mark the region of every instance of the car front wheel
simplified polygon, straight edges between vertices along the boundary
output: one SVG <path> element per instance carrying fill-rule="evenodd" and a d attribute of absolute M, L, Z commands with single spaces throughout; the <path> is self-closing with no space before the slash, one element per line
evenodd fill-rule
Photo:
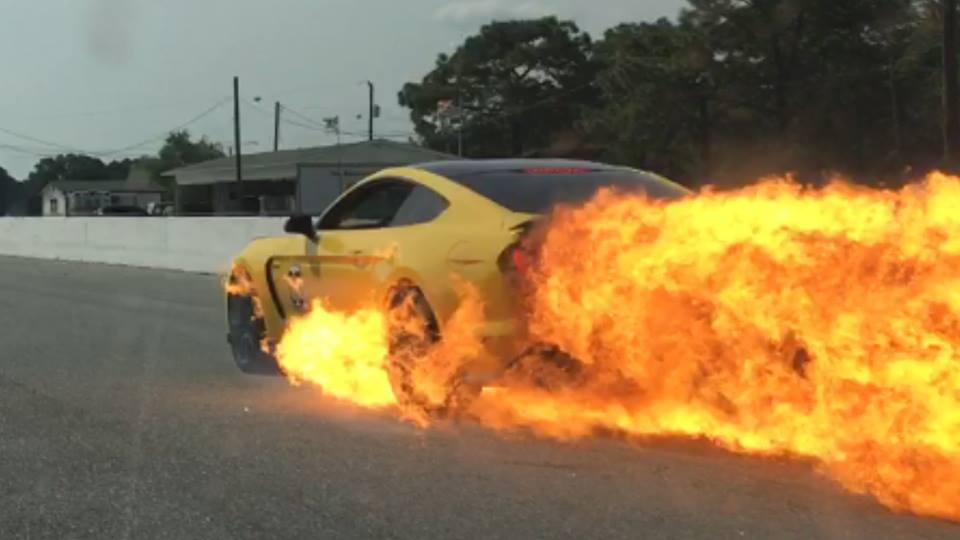
<path fill-rule="evenodd" d="M 280 373 L 275 359 L 272 355 L 262 350 L 261 343 L 265 335 L 265 328 L 263 318 L 257 317 L 254 307 L 254 299 L 249 296 L 236 295 L 230 294 L 227 302 L 229 327 L 228 341 L 230 345 L 233 358 L 238 368 L 244 373 L 262 375 L 275 375 Z"/>

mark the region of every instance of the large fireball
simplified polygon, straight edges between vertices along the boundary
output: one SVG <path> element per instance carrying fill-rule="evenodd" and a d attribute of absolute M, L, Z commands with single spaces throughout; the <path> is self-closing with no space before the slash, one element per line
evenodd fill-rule
<path fill-rule="evenodd" d="M 899 191 L 876 191 L 837 182 L 823 189 L 804 189 L 786 179 L 770 179 L 736 192 L 710 193 L 666 203 L 606 191 L 581 207 L 560 209 L 552 216 L 530 284 L 527 319 L 534 341 L 552 344 L 579 362 L 576 370 L 556 368 L 556 358 L 526 359 L 472 403 L 469 414 L 493 429 L 531 429 L 547 437 L 574 438 L 612 431 L 630 436 L 677 436 L 703 438 L 736 452 L 810 458 L 851 491 L 870 493 L 890 508 L 960 521 L 960 179 L 937 174 Z M 302 321 L 293 323 L 279 347 L 280 362 L 296 381 L 313 381 L 335 396 L 369 406 L 394 404 L 386 371 L 385 325 L 375 310 L 340 315 L 317 307 Z M 456 317 L 444 328 L 443 363 L 434 357 L 418 368 L 427 395 L 446 383 L 460 359 L 475 356 L 474 317 Z"/>

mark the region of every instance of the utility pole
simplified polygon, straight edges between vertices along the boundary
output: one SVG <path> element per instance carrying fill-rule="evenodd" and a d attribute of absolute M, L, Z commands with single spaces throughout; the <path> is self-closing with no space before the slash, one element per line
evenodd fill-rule
<path fill-rule="evenodd" d="M 243 193 L 242 184 L 242 162 L 240 114 L 239 93 L 239 78 L 235 75 L 233 79 L 234 103 L 234 150 L 236 174 L 236 180 L 238 184 L 238 190 L 241 201 Z"/>
<path fill-rule="evenodd" d="M 275 102 L 274 121 L 274 152 L 278 152 L 279 148 L 280 122 L 281 109 L 281 105 L 279 101 Z"/>
<path fill-rule="evenodd" d="M 337 161 L 338 175 L 341 193 L 345 190 L 345 187 L 343 177 L 343 168 L 341 146 L 341 134 L 339 124 L 339 117 L 337 117 L 336 129 L 337 143 Z"/>
<path fill-rule="evenodd" d="M 957 39 L 957 0 L 942 0 L 943 14 L 943 55 L 942 59 L 943 67 L 943 107 L 944 161 L 946 166 L 951 167 L 955 165 L 960 149 L 960 90 L 958 78 Z"/>
<path fill-rule="evenodd" d="M 464 120 L 462 106 L 462 95 L 460 85 L 460 79 L 458 75 L 457 86 L 457 131 L 457 153 L 459 157 L 463 157 L 463 124 Z"/>
<path fill-rule="evenodd" d="M 375 105 L 375 91 L 373 82 L 368 80 L 366 83 L 368 85 L 369 95 L 368 129 L 368 140 L 372 141 L 374 137 L 374 127 Z"/>
<path fill-rule="evenodd" d="M 463 59 L 458 57 L 457 64 L 457 73 L 456 77 L 457 91 L 456 114 L 457 114 L 457 154 L 459 157 L 463 157 L 463 129 L 464 117 L 462 103 L 462 88 L 461 84 L 462 74 L 462 67 Z"/>

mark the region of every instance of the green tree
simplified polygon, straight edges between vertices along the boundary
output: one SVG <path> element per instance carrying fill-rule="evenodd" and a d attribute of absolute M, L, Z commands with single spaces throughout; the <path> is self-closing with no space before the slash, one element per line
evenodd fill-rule
<path fill-rule="evenodd" d="M 9 211 L 9 206 L 16 194 L 15 193 L 18 183 L 3 167 L 0 167 L 0 216 L 7 215 Z"/>
<path fill-rule="evenodd" d="M 182 130 L 169 133 L 163 146 L 158 153 L 158 158 L 163 164 L 172 168 L 201 162 L 219 158 L 225 155 L 220 144 L 209 141 L 206 137 L 202 137 L 196 141 L 192 141 L 190 133 L 186 130 Z"/>
<path fill-rule="evenodd" d="M 42 158 L 37 162 L 25 181 L 16 183 L 11 190 L 12 195 L 7 198 L 7 207 L 16 206 L 19 211 L 26 211 L 30 214 L 39 214 L 39 194 L 47 184 L 54 181 L 89 180 L 114 180 L 121 181 L 126 179 L 133 161 L 128 159 L 106 163 L 99 158 L 87 155 L 71 153 Z"/>
<path fill-rule="evenodd" d="M 36 163 L 27 180 L 31 182 L 37 182 L 43 185 L 51 181 L 62 180 L 122 180 L 126 178 L 131 164 L 131 160 L 115 161 L 108 164 L 96 157 L 80 154 L 62 154 L 57 156 L 43 158 Z"/>
<path fill-rule="evenodd" d="M 163 186 L 169 191 L 173 190 L 172 179 L 161 175 L 168 171 L 183 166 L 219 158 L 226 156 L 221 145 L 208 140 L 205 136 L 194 141 L 187 130 L 170 132 L 156 157 L 146 157 L 140 160 L 140 164 L 150 171 L 154 181 Z"/>
<path fill-rule="evenodd" d="M 514 156 L 548 145 L 553 136 L 574 126 L 582 106 L 593 103 L 596 95 L 594 83 L 596 67 L 592 59 L 592 39 L 572 22 L 547 17 L 541 19 L 494 22 L 483 26 L 477 34 L 468 38 L 452 55 L 440 54 L 434 68 L 418 83 L 406 83 L 399 95 L 400 104 L 411 109 L 411 118 L 423 143 L 435 149 L 452 152 L 457 150 L 458 130 L 461 130 L 465 153 L 472 156 Z M 439 109 L 442 102 L 448 102 L 453 110 L 459 110 L 459 117 L 445 117 Z"/>
<path fill-rule="evenodd" d="M 622 25 L 607 32 L 597 48 L 602 105 L 584 115 L 589 134 L 605 144 L 610 159 L 658 168 L 665 173 L 693 180 L 754 177 L 765 173 L 792 170 L 812 177 L 827 169 L 875 177 L 929 160 L 930 122 L 937 123 L 937 116 L 931 116 L 931 75 L 935 75 L 937 44 L 931 38 L 927 3 L 908 0 L 751 0 L 692 0 L 676 21 Z"/>
<path fill-rule="evenodd" d="M 111 161 L 105 164 L 105 174 L 104 179 L 117 180 L 124 180 L 128 178 L 132 167 L 136 161 L 132 159 L 126 158 L 124 159 Z"/>
<path fill-rule="evenodd" d="M 957 37 L 957 0 L 941 0 L 942 38 L 943 133 L 943 161 L 954 166 L 960 152 L 960 82 L 958 78 Z"/>
<path fill-rule="evenodd" d="M 589 136 L 607 148 L 607 160 L 665 171 L 677 176 L 689 176 L 707 169 L 711 160 L 715 125 L 719 113 L 715 104 L 722 77 L 715 54 L 708 45 L 708 36 L 687 22 L 676 24 L 664 18 L 653 23 L 623 24 L 607 31 L 602 41 L 598 43 L 596 56 L 602 68 L 597 81 L 604 98 L 602 105 L 587 112 L 583 119 Z"/>

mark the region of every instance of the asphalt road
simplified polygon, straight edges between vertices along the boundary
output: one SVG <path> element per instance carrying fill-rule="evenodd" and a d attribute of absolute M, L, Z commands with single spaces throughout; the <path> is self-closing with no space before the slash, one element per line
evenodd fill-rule
<path fill-rule="evenodd" d="M 891 514 L 868 498 L 847 494 L 806 464 L 735 456 L 694 444 L 667 442 L 641 444 L 601 439 L 568 444 L 517 436 L 505 438 L 468 424 L 444 425 L 424 432 L 381 413 L 362 411 L 324 398 L 313 388 L 292 388 L 279 378 L 243 376 L 233 368 L 225 343 L 217 278 L 213 276 L 0 257 L 0 538 L 485 538 L 702 538 L 891 539 L 960 537 L 960 524 Z"/>

